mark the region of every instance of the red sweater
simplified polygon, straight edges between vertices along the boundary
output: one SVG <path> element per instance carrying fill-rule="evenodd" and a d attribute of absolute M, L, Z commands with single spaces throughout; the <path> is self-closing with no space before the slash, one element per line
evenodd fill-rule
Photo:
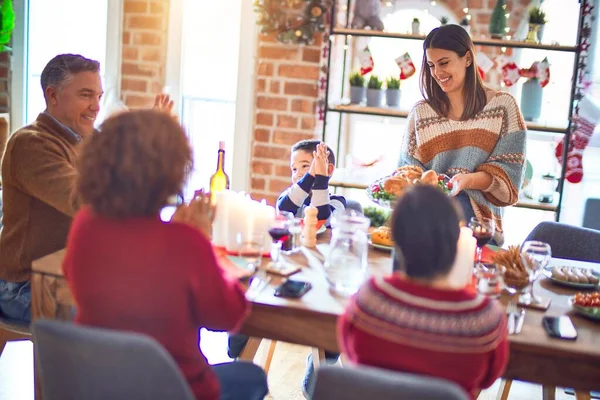
<path fill-rule="evenodd" d="M 495 301 L 467 290 L 443 290 L 422 286 L 395 275 L 384 278 L 373 278 L 365 284 L 351 301 L 338 323 L 340 342 L 344 352 L 352 362 L 389 369 L 443 378 L 457 383 L 473 396 L 473 390 L 491 386 L 504 371 L 508 358 L 507 326 L 503 308 Z"/>
<path fill-rule="evenodd" d="M 77 305 L 76 323 L 112 329 L 137 332 L 149 335 L 162 344 L 175 359 L 198 399 L 214 400 L 219 398 L 218 382 L 199 348 L 199 330 L 202 326 L 212 330 L 235 330 L 248 312 L 248 303 L 239 284 L 226 278 L 218 266 L 210 242 L 197 230 L 181 223 L 163 223 L 158 218 L 135 218 L 118 221 L 95 216 L 87 206 L 76 215 L 69 235 L 63 268 Z"/>

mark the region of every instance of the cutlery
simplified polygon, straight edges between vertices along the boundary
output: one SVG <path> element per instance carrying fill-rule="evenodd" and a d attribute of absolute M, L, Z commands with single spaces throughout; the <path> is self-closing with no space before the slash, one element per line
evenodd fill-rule
<path fill-rule="evenodd" d="M 516 322 L 517 308 L 516 304 L 514 301 L 510 301 L 512 302 L 509 302 L 506 309 L 507 317 L 507 322 L 508 334 L 511 335 L 515 333 Z"/>
<path fill-rule="evenodd" d="M 515 332 L 513 333 L 518 334 L 521 332 L 526 313 L 526 310 L 523 308 L 521 308 L 518 314 L 519 315 L 515 315 L 516 321 Z"/>
<path fill-rule="evenodd" d="M 272 278 L 266 274 L 267 273 L 263 270 L 258 269 L 257 272 L 250 280 L 248 288 L 246 292 L 246 299 L 250 301 L 254 300 L 268 285 Z"/>

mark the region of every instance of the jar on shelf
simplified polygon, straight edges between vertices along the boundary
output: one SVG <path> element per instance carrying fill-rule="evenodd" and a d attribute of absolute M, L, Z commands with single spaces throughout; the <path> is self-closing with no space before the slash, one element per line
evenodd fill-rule
<path fill-rule="evenodd" d="M 521 111 L 523 116 L 526 121 L 533 121 L 539 118 L 541 114 L 542 98 L 543 90 L 539 81 L 537 78 L 530 78 L 522 85 L 521 100 Z"/>

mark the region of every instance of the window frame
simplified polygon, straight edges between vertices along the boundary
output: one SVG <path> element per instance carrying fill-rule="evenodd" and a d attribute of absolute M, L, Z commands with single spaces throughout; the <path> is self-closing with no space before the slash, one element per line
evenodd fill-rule
<path fill-rule="evenodd" d="M 231 180 L 231 189 L 237 191 L 248 191 L 250 180 L 250 153 L 253 134 L 255 107 L 254 95 L 256 60 L 256 45 L 258 33 L 251 1 L 237 0 L 242 3 L 239 51 L 237 93 L 236 103 L 234 141 L 231 156 L 233 160 L 230 176 Z M 181 94 L 181 86 L 183 39 L 183 0 L 171 0 L 170 7 L 165 87 L 167 91 L 175 101 L 175 110 L 181 119 L 183 106 Z"/>
<path fill-rule="evenodd" d="M 29 0 L 14 2 L 15 20 L 23 23 L 17 23 L 13 35 L 13 49 L 11 59 L 12 80 L 10 89 L 11 103 L 10 111 L 11 119 L 11 132 L 27 124 L 26 115 L 28 82 L 27 78 L 28 66 L 28 60 L 27 56 L 29 45 Z M 108 0 L 106 51 L 112 56 L 106 58 L 104 65 L 101 66 L 104 72 L 104 85 L 113 88 L 120 94 L 121 81 L 122 38 L 123 24 L 123 14 L 124 0 Z"/>

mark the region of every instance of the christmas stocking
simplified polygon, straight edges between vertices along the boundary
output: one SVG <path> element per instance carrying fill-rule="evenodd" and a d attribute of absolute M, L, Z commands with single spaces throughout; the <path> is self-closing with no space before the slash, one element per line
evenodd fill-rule
<path fill-rule="evenodd" d="M 358 53 L 358 56 L 360 64 L 360 72 L 363 76 L 372 71 L 374 67 L 374 62 L 370 50 L 367 45 L 363 50 Z"/>
<path fill-rule="evenodd" d="M 589 97 L 585 96 L 578 104 L 578 115 L 574 115 L 572 121 L 572 131 L 569 142 L 565 176 L 570 183 L 579 183 L 583 177 L 583 171 L 582 158 L 584 150 L 587 146 L 593 134 L 595 126 L 600 122 L 600 106 L 592 101 Z M 564 144 L 562 140 L 557 144 L 555 154 L 560 164 L 562 164 L 563 148 Z"/>
<path fill-rule="evenodd" d="M 401 71 L 400 75 L 400 79 L 403 80 L 410 78 L 416 71 L 416 69 L 408 52 L 399 57 L 395 60 Z"/>

